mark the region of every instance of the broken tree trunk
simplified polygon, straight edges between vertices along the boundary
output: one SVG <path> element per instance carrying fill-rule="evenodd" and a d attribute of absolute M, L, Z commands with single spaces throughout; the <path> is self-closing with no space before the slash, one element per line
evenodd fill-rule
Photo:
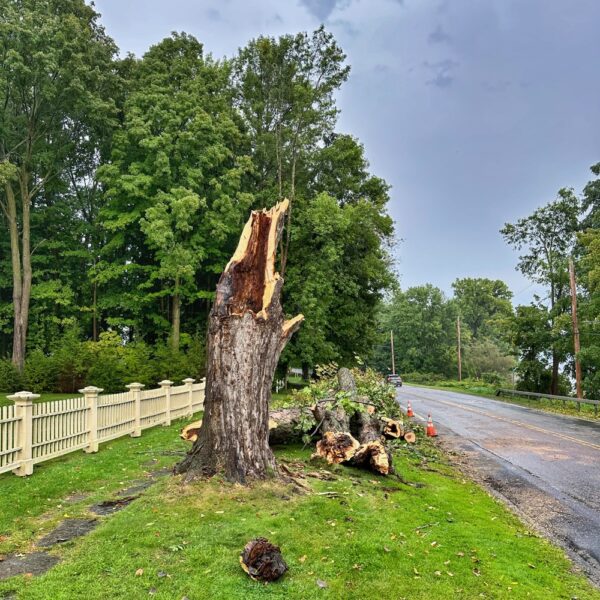
<path fill-rule="evenodd" d="M 210 313 L 207 341 L 207 379 L 204 417 L 197 440 L 185 459 L 175 467 L 177 473 L 186 473 L 186 480 L 222 472 L 228 480 L 243 483 L 255 479 L 264 479 L 275 472 L 275 458 L 269 446 L 269 404 L 274 373 L 280 354 L 290 337 L 299 327 L 304 316 L 300 315 L 285 322 L 280 300 L 283 280 L 275 270 L 276 251 L 289 202 L 285 200 L 269 210 L 253 211 L 242 233 L 237 249 L 222 274 L 218 284 L 216 298 Z"/>
<path fill-rule="evenodd" d="M 348 368 L 342 366 L 339 370 L 337 374 L 338 382 L 341 390 L 349 393 L 351 397 L 355 397 L 357 392 L 356 382 L 352 373 Z"/>
<path fill-rule="evenodd" d="M 327 402 L 321 401 L 315 405 L 312 411 L 317 424 L 320 424 L 319 431 L 323 434 L 328 431 L 333 432 L 350 432 L 350 420 L 349 416 L 343 408 L 339 407 L 332 409 L 327 407 Z"/>

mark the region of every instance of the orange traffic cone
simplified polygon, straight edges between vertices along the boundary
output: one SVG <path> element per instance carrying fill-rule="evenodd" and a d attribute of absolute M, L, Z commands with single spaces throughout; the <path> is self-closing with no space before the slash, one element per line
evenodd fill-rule
<path fill-rule="evenodd" d="M 431 414 L 429 414 L 428 417 L 427 425 L 426 430 L 426 435 L 429 437 L 435 437 L 438 435 L 435 427 L 432 420 Z"/>
<path fill-rule="evenodd" d="M 407 405 L 407 409 L 406 416 L 409 417 L 413 417 L 414 415 L 414 411 L 413 413 L 411 402 L 409 398 Z"/>

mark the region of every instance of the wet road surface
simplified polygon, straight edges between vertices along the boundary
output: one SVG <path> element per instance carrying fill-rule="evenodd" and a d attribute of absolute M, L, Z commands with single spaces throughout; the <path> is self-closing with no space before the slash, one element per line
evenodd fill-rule
<path fill-rule="evenodd" d="M 425 421 L 430 412 L 446 448 L 458 452 L 463 466 L 495 493 L 515 507 L 518 512 L 567 551 L 596 583 L 600 584 L 600 423 L 551 413 L 466 394 L 404 385 L 398 392 L 398 399 L 404 411 L 410 398 L 417 421 Z"/>

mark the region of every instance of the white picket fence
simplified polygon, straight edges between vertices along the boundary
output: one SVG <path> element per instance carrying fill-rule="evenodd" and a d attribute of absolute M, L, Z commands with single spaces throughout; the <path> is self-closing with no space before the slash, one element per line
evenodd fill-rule
<path fill-rule="evenodd" d="M 195 383 L 194 379 L 188 378 L 179 386 L 174 386 L 172 381 L 161 381 L 157 389 L 144 390 L 144 384 L 134 383 L 127 386 L 128 392 L 102 395 L 102 389 L 91 386 L 79 390 L 84 396 L 49 402 L 33 403 L 40 396 L 26 391 L 6 397 L 14 402 L 13 406 L 0 407 L 0 474 L 11 470 L 18 476 L 32 475 L 34 465 L 78 450 L 97 452 L 100 443 L 127 435 L 138 438 L 143 430 L 160 424 L 167 427 L 175 419 L 193 414 L 203 409 L 205 382 Z"/>

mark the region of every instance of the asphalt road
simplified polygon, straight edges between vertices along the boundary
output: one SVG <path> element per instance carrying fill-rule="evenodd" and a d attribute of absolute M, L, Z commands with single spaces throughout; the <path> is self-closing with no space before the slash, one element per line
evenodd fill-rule
<path fill-rule="evenodd" d="M 398 399 L 405 411 L 409 398 L 417 421 L 425 420 L 430 412 L 439 433 L 439 438 L 447 448 L 456 452 L 461 465 L 491 490 L 511 505 L 536 528 L 562 546 L 595 582 L 600 584 L 600 424 L 583 419 L 548 413 L 533 409 L 470 395 L 404 385 L 398 392 Z"/>

